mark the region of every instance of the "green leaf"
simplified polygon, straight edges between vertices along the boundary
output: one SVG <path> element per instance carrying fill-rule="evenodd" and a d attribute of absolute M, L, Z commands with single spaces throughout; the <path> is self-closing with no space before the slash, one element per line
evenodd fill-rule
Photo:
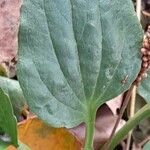
<path fill-rule="evenodd" d="M 144 79 L 138 89 L 138 94 L 144 98 L 147 102 L 148 103 L 150 103 L 150 73 L 149 71 L 148 76 L 145 80 Z"/>
<path fill-rule="evenodd" d="M 18 118 L 20 117 L 18 116 L 20 116 L 23 109 L 27 104 L 26 105 L 26 101 L 24 97 L 18 81 L 3 77 L 0 76 L 0 86 L 4 91 L 4 92 L 8 94 L 10 99 L 13 106 L 15 116 Z"/>
<path fill-rule="evenodd" d="M 93 129 L 88 130 L 94 126 L 94 119 L 97 108 L 108 100 L 127 90 L 136 77 L 140 69 L 140 64 L 141 62 L 139 52 L 143 36 L 141 27 L 135 14 L 133 6 L 131 1 L 117 0 L 112 1 L 110 0 L 54 0 L 26 0 L 23 4 L 21 14 L 21 21 L 19 39 L 19 53 L 18 78 L 23 91 L 31 110 L 46 122 L 56 127 L 73 127 L 82 122 L 87 122 L 87 136 L 92 136 Z M 124 85 L 121 81 L 127 77 L 127 81 Z"/>
<path fill-rule="evenodd" d="M 148 142 L 144 145 L 143 150 L 149 150 L 150 148 L 150 142 Z"/>
<path fill-rule="evenodd" d="M 140 59 L 138 50 L 140 49 L 142 38 L 141 28 L 133 10 L 132 2 L 129 0 L 114 1 L 106 0 L 107 1 L 89 0 L 82 1 L 76 0 L 47 0 L 43 1 L 39 0 L 26 0 L 22 6 L 21 21 L 19 40 L 19 54 L 18 77 L 25 96 L 32 111 L 45 121 L 57 127 L 65 126 L 66 127 L 71 127 L 75 126 L 81 122 L 87 122 L 90 113 L 93 113 L 101 104 L 110 99 L 127 90 L 135 78 L 140 68 Z M 121 81 L 127 76 L 128 78 L 126 84 L 122 84 Z"/>
<path fill-rule="evenodd" d="M 4 132 L 8 134 L 9 135 L 11 139 L 11 143 L 16 146 L 18 146 L 17 133 L 17 122 L 15 116 L 14 117 L 12 106 L 9 98 L 8 95 L 5 94 L 1 88 L 0 89 L 0 126 Z"/>

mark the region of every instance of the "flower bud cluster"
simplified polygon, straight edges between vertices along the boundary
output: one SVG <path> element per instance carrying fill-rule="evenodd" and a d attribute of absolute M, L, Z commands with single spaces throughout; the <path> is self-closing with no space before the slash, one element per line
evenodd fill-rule
<path fill-rule="evenodd" d="M 142 64 L 140 72 L 138 75 L 137 79 L 135 81 L 136 84 L 139 84 L 141 80 L 147 78 L 148 74 L 147 73 L 150 69 L 150 26 L 148 26 L 148 29 L 144 36 L 143 44 L 141 49 L 142 57 Z"/>

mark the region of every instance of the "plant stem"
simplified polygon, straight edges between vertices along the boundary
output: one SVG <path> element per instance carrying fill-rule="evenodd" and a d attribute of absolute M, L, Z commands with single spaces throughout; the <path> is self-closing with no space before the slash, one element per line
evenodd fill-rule
<path fill-rule="evenodd" d="M 95 110 L 90 108 L 90 112 L 92 113 L 89 113 L 89 115 L 88 119 L 86 123 L 86 134 L 85 143 L 84 150 L 93 150 L 93 139 L 94 135 L 95 123 L 96 111 L 91 111 L 93 110 Z"/>
<path fill-rule="evenodd" d="M 133 117 L 123 126 L 124 127 L 120 129 L 112 139 L 109 146 L 109 150 L 113 150 L 117 145 L 118 144 L 119 144 L 121 140 L 123 140 L 126 135 L 127 135 L 129 131 L 133 129 L 133 128 L 139 124 L 139 122 L 149 117 L 150 117 L 150 105 L 148 104 L 146 105 L 137 112 L 134 116 L 135 117 Z"/>

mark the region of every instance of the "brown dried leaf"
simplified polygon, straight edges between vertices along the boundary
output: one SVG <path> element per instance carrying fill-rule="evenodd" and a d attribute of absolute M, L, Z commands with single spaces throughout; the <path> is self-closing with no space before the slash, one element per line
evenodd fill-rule
<path fill-rule="evenodd" d="M 123 98 L 123 94 L 122 94 L 118 96 L 113 99 L 106 102 L 107 105 L 115 116 L 116 115 L 118 114 L 117 111 L 118 110 L 120 110 L 122 103 Z"/>
<path fill-rule="evenodd" d="M 33 117 L 35 118 L 31 118 L 24 122 L 18 125 L 19 139 L 20 140 L 25 144 L 29 146 L 32 150 L 43 150 L 41 149 L 48 150 L 79 150 L 81 149 L 81 145 L 73 135 L 69 133 L 66 129 L 62 128 L 54 128 L 47 125 L 41 121 L 37 118 Z"/>

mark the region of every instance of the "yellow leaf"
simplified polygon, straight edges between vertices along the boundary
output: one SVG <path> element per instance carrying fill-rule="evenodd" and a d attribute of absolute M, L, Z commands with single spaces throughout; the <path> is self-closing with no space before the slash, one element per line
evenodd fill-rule
<path fill-rule="evenodd" d="M 22 122 L 19 124 L 18 125 L 18 131 L 19 135 L 18 136 L 20 141 L 27 145 L 27 146 L 31 148 L 31 150 L 81 150 L 81 145 L 79 141 L 68 131 L 64 128 L 54 128 L 50 126 L 47 125 L 37 118 L 33 117 L 34 118 L 30 118 L 26 121 Z M 15 150 L 12 146 L 7 149 L 8 150 Z"/>

